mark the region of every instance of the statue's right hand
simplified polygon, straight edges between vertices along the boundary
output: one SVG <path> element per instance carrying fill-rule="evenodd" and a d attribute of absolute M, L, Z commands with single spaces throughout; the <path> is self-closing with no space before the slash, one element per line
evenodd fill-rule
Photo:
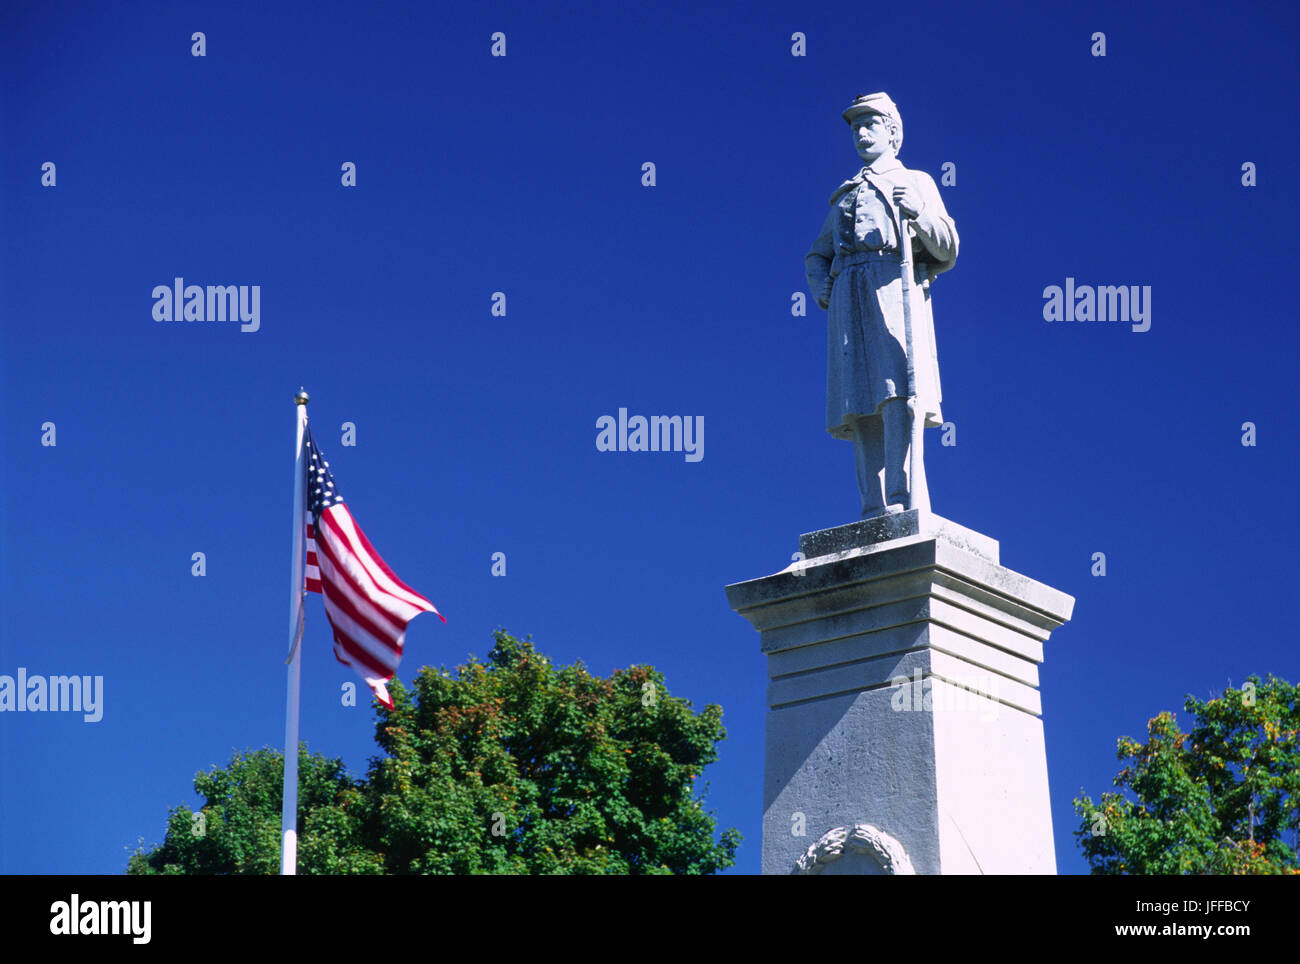
<path fill-rule="evenodd" d="M 833 286 L 833 279 L 828 278 L 823 283 L 817 298 L 817 303 L 820 308 L 824 310 L 828 310 L 831 293 Z"/>

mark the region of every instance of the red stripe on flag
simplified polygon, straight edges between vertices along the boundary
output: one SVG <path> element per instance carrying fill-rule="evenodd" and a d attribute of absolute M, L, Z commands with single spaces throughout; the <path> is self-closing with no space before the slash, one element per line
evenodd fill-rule
<path fill-rule="evenodd" d="M 306 524 L 306 554 L 305 577 L 305 589 L 309 592 L 322 593 L 322 588 L 316 550 L 315 533 L 309 512 Z"/>
<path fill-rule="evenodd" d="M 323 559 L 322 578 L 326 597 L 335 604 L 343 608 L 354 618 L 364 620 L 372 629 L 374 635 L 394 641 L 404 632 L 406 622 L 379 605 L 379 599 L 368 586 L 355 580 L 349 572 L 344 558 L 348 553 L 346 545 L 325 541 L 321 545 Z"/>
<path fill-rule="evenodd" d="M 370 675 L 384 678 L 387 682 L 394 674 L 394 667 L 384 665 L 360 648 L 357 643 L 344 634 L 336 631 L 334 635 L 336 645 L 335 650 L 336 659 L 340 662 L 366 672 Z M 343 658 L 339 654 L 340 648 L 343 652 Z"/>
<path fill-rule="evenodd" d="M 446 621 L 431 602 L 402 581 L 384 561 L 375 550 L 359 526 L 351 519 L 361 547 L 382 572 L 388 576 L 397 586 L 423 604 L 427 610 L 436 614 L 445 623 Z"/>
<path fill-rule="evenodd" d="M 344 504 L 339 502 L 321 513 L 319 526 L 307 525 L 307 589 L 322 594 L 335 639 L 335 658 L 359 673 L 380 700 L 393 707 L 384 684 L 393 678 L 402 656 L 405 631 L 411 619 L 423 611 L 433 612 L 446 621 L 431 602 L 401 581 L 375 550 Z"/>
<path fill-rule="evenodd" d="M 347 530 L 358 531 L 355 522 L 347 512 L 345 506 L 339 505 L 328 509 L 323 516 L 322 539 L 318 546 L 328 554 L 335 567 L 334 579 L 345 578 L 356 591 L 382 610 L 395 624 L 413 618 L 421 608 L 392 593 L 376 582 L 372 574 L 377 568 L 358 543 L 349 537 Z"/>
<path fill-rule="evenodd" d="M 332 545 L 342 545 L 347 551 L 346 558 L 339 556 L 339 561 L 356 563 L 349 566 L 349 573 L 354 582 L 395 618 L 408 620 L 421 611 L 437 612 L 431 602 L 402 583 L 377 554 L 344 504 L 337 504 L 321 515 L 323 525 L 322 538 Z"/>

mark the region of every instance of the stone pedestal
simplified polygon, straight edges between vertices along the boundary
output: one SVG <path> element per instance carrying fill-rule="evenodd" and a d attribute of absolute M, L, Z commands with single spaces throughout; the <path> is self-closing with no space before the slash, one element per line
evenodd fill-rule
<path fill-rule="evenodd" d="M 1048 635 L 1071 617 L 1073 597 L 1000 566 L 997 541 L 925 511 L 914 510 L 801 536 L 802 559 L 779 573 L 726 587 L 730 604 L 759 630 L 768 670 L 762 873 L 1056 873 L 1037 670 Z"/>

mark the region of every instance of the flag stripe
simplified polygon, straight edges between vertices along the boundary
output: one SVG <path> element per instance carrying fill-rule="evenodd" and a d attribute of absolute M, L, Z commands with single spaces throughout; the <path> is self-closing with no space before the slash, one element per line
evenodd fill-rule
<path fill-rule="evenodd" d="M 308 592 L 322 593 L 321 578 L 317 560 L 315 536 L 315 528 L 312 522 L 312 514 L 309 510 L 306 514 L 306 553 L 305 576 L 305 587 Z"/>
<path fill-rule="evenodd" d="M 384 684 L 393 677 L 393 673 L 386 670 L 372 668 L 366 665 L 364 661 L 355 658 L 343 648 L 345 639 L 336 632 L 334 653 L 336 660 L 342 664 L 350 667 L 362 678 L 380 700 L 387 705 L 390 710 L 394 707 Z"/>
<path fill-rule="evenodd" d="M 400 580 L 380 557 L 355 521 L 346 511 L 341 515 L 330 514 L 327 519 L 331 527 L 337 524 L 378 588 L 392 596 L 405 601 L 419 611 L 438 612 L 432 603 Z"/>
<path fill-rule="evenodd" d="M 401 655 L 404 633 L 400 633 L 394 638 L 388 637 L 360 619 L 326 595 L 325 602 L 326 611 L 332 625 L 336 631 L 344 634 L 377 661 L 376 669 L 395 671 Z"/>
<path fill-rule="evenodd" d="M 396 671 L 396 664 L 390 665 L 366 652 L 353 636 L 346 635 L 344 627 L 341 626 L 335 630 L 335 655 L 338 661 L 352 666 L 365 675 L 380 676 L 388 680 Z"/>
<path fill-rule="evenodd" d="M 383 650 L 400 652 L 399 644 L 404 634 L 399 630 L 394 630 L 385 624 L 369 619 L 362 609 L 334 586 L 325 585 L 325 612 L 330 616 L 330 625 L 337 625 L 340 620 L 348 620 L 348 634 L 363 633 Z"/>
<path fill-rule="evenodd" d="M 400 580 L 375 550 L 340 497 L 329 469 L 307 430 L 308 463 L 306 480 L 309 508 L 306 523 L 305 589 L 322 595 L 326 613 L 333 630 L 335 659 L 357 672 L 379 699 L 392 709 L 392 701 L 385 684 L 392 679 L 400 663 L 407 624 L 421 612 L 433 612 L 446 622 L 431 602 Z"/>
<path fill-rule="evenodd" d="M 356 531 L 356 527 L 344 505 L 335 505 L 321 515 L 320 536 L 318 543 L 318 562 L 320 550 L 324 550 L 336 568 L 335 576 L 345 576 L 356 589 L 391 616 L 393 621 L 403 625 L 420 612 L 426 611 L 425 607 L 417 606 L 388 591 L 374 579 L 374 567 L 367 564 L 368 555 L 355 540 L 349 538 L 348 531 Z"/>
<path fill-rule="evenodd" d="M 336 564 L 333 558 L 336 548 L 327 541 L 322 543 L 322 568 L 326 612 L 337 636 L 342 636 L 350 644 L 344 648 L 359 658 L 364 654 L 368 665 L 375 671 L 392 675 L 400 659 L 405 627 L 409 620 L 396 619 L 382 610 L 373 597 L 367 596 L 351 580 L 345 567 Z M 333 512 L 343 507 L 337 506 L 326 511 Z"/>
<path fill-rule="evenodd" d="M 324 594 L 337 605 L 347 608 L 352 616 L 363 620 L 370 624 L 375 635 L 394 640 L 403 632 L 406 624 L 416 613 L 411 614 L 405 619 L 383 607 L 381 599 L 368 591 L 368 587 L 353 580 L 350 569 L 342 559 L 337 558 L 338 554 L 347 552 L 345 548 L 327 542 L 322 544 L 321 565 Z"/>

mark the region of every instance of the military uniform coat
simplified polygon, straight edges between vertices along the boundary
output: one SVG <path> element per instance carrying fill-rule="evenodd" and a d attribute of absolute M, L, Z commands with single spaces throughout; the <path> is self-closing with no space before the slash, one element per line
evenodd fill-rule
<path fill-rule="evenodd" d="M 883 401 L 909 397 L 907 343 L 903 311 L 898 212 L 891 201 L 894 185 L 911 185 L 925 202 L 916 219 L 911 222 L 914 275 L 911 301 L 913 364 L 918 413 L 930 427 L 942 425 L 941 398 L 929 287 L 934 277 L 954 266 L 959 238 L 932 178 L 924 172 L 905 168 L 895 158 L 881 158 L 839 187 L 830 200 L 830 211 L 805 260 L 808 284 L 814 297 L 828 309 L 827 431 L 837 438 L 852 439 L 854 418 L 876 414 Z"/>

